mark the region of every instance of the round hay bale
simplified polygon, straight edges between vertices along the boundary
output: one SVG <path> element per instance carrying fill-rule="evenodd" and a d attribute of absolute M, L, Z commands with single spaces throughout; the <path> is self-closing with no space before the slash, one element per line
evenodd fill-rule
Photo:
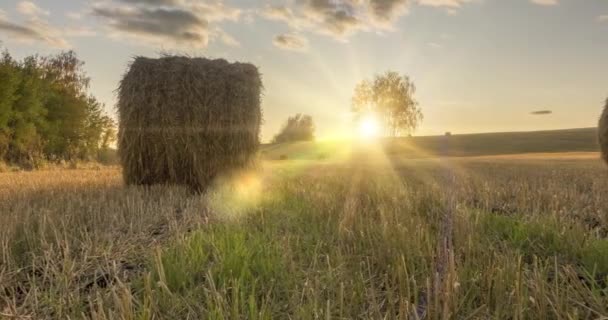
<path fill-rule="evenodd" d="M 252 163 L 259 145 L 259 136 L 262 116 L 260 104 L 262 85 L 260 74 L 254 65 L 243 63 L 229 63 L 222 59 L 215 60 L 174 56 L 167 56 L 157 59 L 139 57 L 135 58 L 121 82 L 118 92 L 118 103 L 119 125 L 118 144 L 124 179 L 128 185 L 172 184 L 185 185 L 198 192 L 202 191 L 218 176 L 247 166 Z"/>
<path fill-rule="evenodd" d="M 599 137 L 599 141 L 602 157 L 607 164 L 608 162 L 608 100 L 607 98 L 605 106 L 599 121 L 598 131 Z"/>

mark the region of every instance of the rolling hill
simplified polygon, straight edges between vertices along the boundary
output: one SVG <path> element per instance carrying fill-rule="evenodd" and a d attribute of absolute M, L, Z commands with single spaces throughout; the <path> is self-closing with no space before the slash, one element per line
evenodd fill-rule
<path fill-rule="evenodd" d="M 378 142 L 384 149 L 386 154 L 409 158 L 421 158 L 443 156 L 452 156 L 456 157 L 534 153 L 589 152 L 598 152 L 597 137 L 597 128 L 579 128 L 558 130 L 525 132 L 511 132 L 468 134 L 445 136 L 429 136 L 388 138 L 382 139 Z M 342 152 L 340 146 L 349 142 L 331 141 L 320 141 L 318 142 L 303 142 L 280 144 L 268 144 L 263 146 L 261 151 L 263 159 L 274 160 L 283 158 L 307 160 L 322 159 L 335 156 L 337 152 Z"/>

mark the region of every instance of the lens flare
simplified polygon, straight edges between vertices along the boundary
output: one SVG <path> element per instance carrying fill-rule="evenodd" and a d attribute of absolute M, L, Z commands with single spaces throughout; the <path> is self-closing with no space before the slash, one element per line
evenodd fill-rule
<path fill-rule="evenodd" d="M 208 204 L 209 208 L 220 217 L 230 219 L 239 218 L 252 211 L 259 203 L 261 197 L 262 187 L 262 178 L 259 172 L 251 171 L 247 172 L 236 173 L 229 177 L 225 177 L 218 180 L 214 187 L 206 195 L 205 200 Z"/>

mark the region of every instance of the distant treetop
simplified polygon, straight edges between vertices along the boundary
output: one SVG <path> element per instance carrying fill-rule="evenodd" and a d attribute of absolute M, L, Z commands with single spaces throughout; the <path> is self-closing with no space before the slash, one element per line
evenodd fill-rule
<path fill-rule="evenodd" d="M 275 143 L 291 142 L 300 141 L 310 141 L 314 140 L 314 136 L 315 126 L 312 117 L 309 115 L 301 114 L 297 114 L 294 116 L 289 118 L 283 126 L 279 133 L 273 138 L 272 142 Z"/>

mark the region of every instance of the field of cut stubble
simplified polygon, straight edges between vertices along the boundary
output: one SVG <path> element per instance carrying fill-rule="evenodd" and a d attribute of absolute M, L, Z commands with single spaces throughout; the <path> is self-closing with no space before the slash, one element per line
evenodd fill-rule
<path fill-rule="evenodd" d="M 61 319 L 512 319 L 600 319 L 608 317 L 608 171 L 595 154 L 519 156 L 414 160 L 364 154 L 337 161 L 266 161 L 259 172 L 241 175 L 233 181 L 221 183 L 205 196 L 195 196 L 178 187 L 124 187 L 118 169 L 17 172 L 0 173 L 0 318 Z"/>

